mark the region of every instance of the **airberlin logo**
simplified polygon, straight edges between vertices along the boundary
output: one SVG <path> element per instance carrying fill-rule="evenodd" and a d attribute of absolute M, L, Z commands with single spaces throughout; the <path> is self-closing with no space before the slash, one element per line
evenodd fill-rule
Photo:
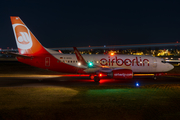
<path fill-rule="evenodd" d="M 23 49 L 30 49 L 32 46 L 32 41 L 29 29 L 24 25 L 20 24 L 13 24 L 13 28 L 15 35 L 18 48 Z"/>
<path fill-rule="evenodd" d="M 109 57 L 107 58 L 109 59 L 103 58 L 100 60 L 100 64 L 103 66 L 115 66 L 113 65 L 122 66 L 122 65 L 129 66 L 149 66 L 149 60 L 147 59 L 141 59 L 141 57 L 137 57 L 133 59 L 127 59 L 129 58 L 122 60 L 124 59 L 118 58 L 117 59 L 117 55 L 116 57 L 112 59 Z"/>
<path fill-rule="evenodd" d="M 30 42 L 29 43 L 30 39 L 30 38 L 26 32 L 20 32 L 21 36 L 18 37 L 17 41 L 22 44 L 29 44 Z"/>

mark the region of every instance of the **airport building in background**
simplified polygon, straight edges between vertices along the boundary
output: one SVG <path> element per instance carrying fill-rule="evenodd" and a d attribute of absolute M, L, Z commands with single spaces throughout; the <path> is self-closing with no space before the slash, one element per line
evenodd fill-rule
<path fill-rule="evenodd" d="M 176 59 L 180 58 L 180 44 L 177 40 L 177 42 L 171 43 L 162 43 L 146 44 L 142 44 L 124 45 L 112 45 L 106 46 L 108 45 L 98 46 L 90 46 L 90 45 L 86 47 L 77 47 L 77 48 L 81 54 L 112 54 L 110 53 L 119 54 L 136 55 L 149 55 L 159 57 L 166 59 Z M 62 48 L 50 48 L 50 49 L 67 54 L 74 54 L 74 51 L 72 47 L 64 47 Z M 0 49 L 1 52 L 6 51 L 14 52 L 18 52 L 18 50 L 17 49 L 9 48 L 9 47 L 6 49 Z M 14 56 L 0 54 L 1 57 L 12 57 Z"/>

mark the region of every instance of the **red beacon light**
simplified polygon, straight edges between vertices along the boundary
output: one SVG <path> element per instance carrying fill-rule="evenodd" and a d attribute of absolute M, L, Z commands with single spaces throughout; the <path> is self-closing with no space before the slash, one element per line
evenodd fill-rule
<path fill-rule="evenodd" d="M 108 75 L 104 73 L 101 73 L 97 76 L 102 77 L 106 77 Z"/>
<path fill-rule="evenodd" d="M 102 77 L 103 76 L 101 72 L 99 75 L 99 77 Z"/>

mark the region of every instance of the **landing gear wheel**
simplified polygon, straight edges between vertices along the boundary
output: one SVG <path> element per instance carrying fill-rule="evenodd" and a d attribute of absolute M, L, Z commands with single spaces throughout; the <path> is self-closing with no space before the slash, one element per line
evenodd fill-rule
<path fill-rule="evenodd" d="M 90 75 L 89 77 L 92 81 L 94 79 L 94 75 Z"/>
<path fill-rule="evenodd" d="M 100 78 L 96 76 L 95 75 L 94 80 L 95 82 L 99 82 L 100 80 Z"/>

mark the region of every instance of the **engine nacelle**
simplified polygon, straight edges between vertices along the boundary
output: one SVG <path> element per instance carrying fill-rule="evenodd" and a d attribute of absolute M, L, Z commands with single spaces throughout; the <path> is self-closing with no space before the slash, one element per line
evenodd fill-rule
<path fill-rule="evenodd" d="M 133 74 L 132 70 L 128 69 L 120 69 L 118 70 L 113 70 L 112 72 L 113 74 L 112 78 L 119 79 L 132 79 L 133 78 Z"/>

